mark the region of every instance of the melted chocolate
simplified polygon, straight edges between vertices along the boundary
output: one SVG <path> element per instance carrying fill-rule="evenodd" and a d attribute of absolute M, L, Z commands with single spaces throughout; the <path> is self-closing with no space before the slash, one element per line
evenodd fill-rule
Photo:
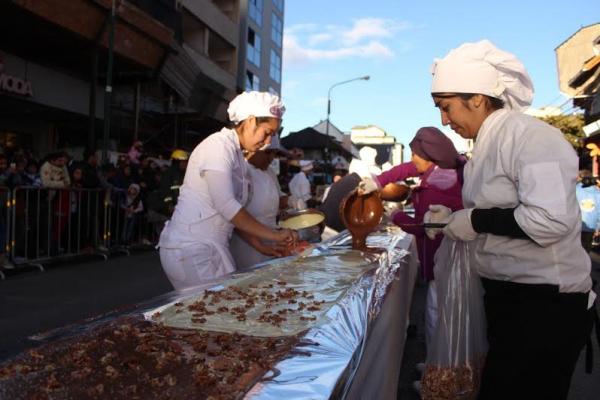
<path fill-rule="evenodd" d="M 378 191 L 365 195 L 359 196 L 356 190 L 348 196 L 343 200 L 340 210 L 342 220 L 352 236 L 352 248 L 359 250 L 366 250 L 366 238 L 368 234 L 374 231 L 381 221 L 384 210 Z"/>

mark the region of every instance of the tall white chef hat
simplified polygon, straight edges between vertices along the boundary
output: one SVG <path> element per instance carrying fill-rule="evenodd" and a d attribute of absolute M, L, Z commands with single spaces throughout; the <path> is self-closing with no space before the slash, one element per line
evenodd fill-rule
<path fill-rule="evenodd" d="M 260 117 L 271 117 L 281 119 L 285 111 L 285 107 L 278 96 L 272 94 L 267 92 L 262 92 L 253 91 L 242 93 L 232 100 L 227 110 L 229 118 L 234 124 L 238 124 L 251 116 Z"/>
<path fill-rule="evenodd" d="M 377 150 L 369 146 L 365 146 L 360 149 L 359 153 L 360 159 L 364 164 L 367 168 L 370 173 L 376 175 L 381 174 L 381 169 L 376 165 Z"/>
<path fill-rule="evenodd" d="M 488 40 L 484 40 L 474 43 L 465 43 L 449 52 L 443 59 L 435 59 L 432 68 L 433 79 L 431 93 L 477 93 L 504 100 L 506 108 L 522 111 L 530 105 L 533 99 L 533 84 L 523 64 L 512 54 L 499 49 Z"/>
<path fill-rule="evenodd" d="M 350 163 L 349 168 L 349 174 L 355 173 L 362 178 L 367 177 L 372 177 L 381 174 L 380 168 L 375 165 L 368 165 L 364 161 L 359 159 L 353 158 Z"/>

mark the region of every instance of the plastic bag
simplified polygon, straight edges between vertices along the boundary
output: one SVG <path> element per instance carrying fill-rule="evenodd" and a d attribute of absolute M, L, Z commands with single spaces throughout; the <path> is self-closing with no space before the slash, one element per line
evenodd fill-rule
<path fill-rule="evenodd" d="M 445 237 L 436 254 L 434 271 L 438 298 L 438 321 L 427 356 L 426 365 L 422 381 L 422 398 L 426 400 L 433 399 L 439 400 L 448 399 L 475 399 L 478 392 L 483 364 L 487 350 L 485 311 L 483 305 L 483 289 L 477 272 L 470 267 L 468 242 L 455 242 Z"/>

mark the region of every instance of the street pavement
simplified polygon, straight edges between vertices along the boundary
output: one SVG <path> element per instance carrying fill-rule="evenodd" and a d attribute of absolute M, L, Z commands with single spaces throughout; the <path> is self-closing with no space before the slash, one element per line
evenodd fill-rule
<path fill-rule="evenodd" d="M 76 262 L 63 263 L 47 266 L 45 272 L 34 269 L 19 272 L 9 271 L 7 279 L 0 282 L 0 360 L 9 357 L 29 345 L 28 336 L 81 321 L 88 318 L 142 302 L 173 289 L 164 274 L 156 251 L 147 251 L 127 256 L 115 256 L 106 261 L 99 259 L 94 259 Z"/>
<path fill-rule="evenodd" d="M 12 356 L 33 344 L 27 337 L 49 330 L 80 322 L 88 318 L 139 303 L 173 290 L 162 270 L 157 251 L 145 251 L 126 256 L 112 257 L 108 261 L 90 260 L 62 263 L 47 267 L 44 273 L 34 269 L 19 271 L 9 271 L 7 279 L 0 282 L 0 361 Z M 417 325 L 416 333 L 407 339 L 399 382 L 398 399 L 407 400 L 416 400 L 420 398 L 412 387 L 412 382 L 419 377 L 414 366 L 425 359 L 424 332 L 424 315 L 426 288 L 425 284 L 418 284 L 415 290 L 411 319 Z M 572 382 L 569 400 L 600 400 L 600 350 L 595 342 L 595 365 L 593 374 L 587 375 L 584 371 L 583 352 L 577 366 Z M 600 281 L 600 255 L 595 258 L 593 276 Z"/>

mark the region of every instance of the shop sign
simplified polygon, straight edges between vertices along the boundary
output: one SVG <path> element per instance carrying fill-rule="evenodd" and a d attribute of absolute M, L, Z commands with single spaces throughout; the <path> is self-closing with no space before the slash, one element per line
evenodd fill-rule
<path fill-rule="evenodd" d="M 17 77 L 8 74 L 4 72 L 4 63 L 2 58 L 0 55 L 0 90 L 25 96 L 33 96 L 32 87 L 31 82 L 27 80 Z"/>

